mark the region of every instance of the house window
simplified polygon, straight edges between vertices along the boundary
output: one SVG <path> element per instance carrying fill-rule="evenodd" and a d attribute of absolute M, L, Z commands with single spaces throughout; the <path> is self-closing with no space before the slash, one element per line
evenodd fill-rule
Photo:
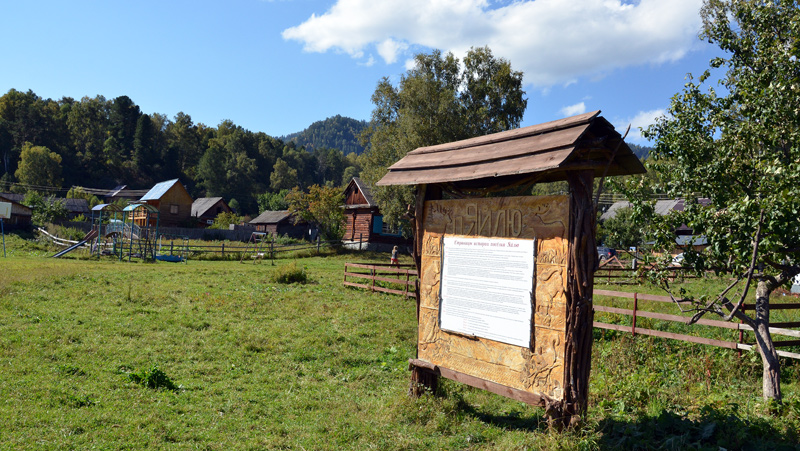
<path fill-rule="evenodd" d="M 386 235 L 400 235 L 399 227 L 395 226 L 390 226 L 387 222 L 383 222 L 381 232 L 381 234 Z"/>
<path fill-rule="evenodd" d="M 171 205 L 170 206 L 170 214 L 177 215 L 179 212 L 179 206 L 174 204 L 173 204 Z"/>

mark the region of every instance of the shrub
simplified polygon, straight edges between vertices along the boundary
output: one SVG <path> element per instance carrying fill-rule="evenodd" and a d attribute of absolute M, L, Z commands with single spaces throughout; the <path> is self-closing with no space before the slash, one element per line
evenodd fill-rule
<path fill-rule="evenodd" d="M 131 373 L 128 375 L 128 379 L 133 382 L 152 389 L 164 389 L 174 391 L 178 390 L 179 388 L 165 373 L 156 366 L 151 367 L 153 368 L 141 370 L 137 373 Z"/>
<path fill-rule="evenodd" d="M 286 284 L 293 283 L 306 283 L 308 279 L 305 268 L 299 268 L 295 262 L 278 267 L 273 273 L 271 278 L 273 282 Z"/>

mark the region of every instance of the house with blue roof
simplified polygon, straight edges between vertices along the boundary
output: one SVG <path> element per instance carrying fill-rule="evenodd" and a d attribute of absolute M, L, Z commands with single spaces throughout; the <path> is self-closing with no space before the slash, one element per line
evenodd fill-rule
<path fill-rule="evenodd" d="M 167 181 L 161 182 L 153 186 L 139 201 L 156 207 L 159 211 L 159 222 L 162 227 L 176 227 L 187 226 L 192 223 L 191 218 L 191 214 L 193 199 L 179 179 L 175 179 Z"/>

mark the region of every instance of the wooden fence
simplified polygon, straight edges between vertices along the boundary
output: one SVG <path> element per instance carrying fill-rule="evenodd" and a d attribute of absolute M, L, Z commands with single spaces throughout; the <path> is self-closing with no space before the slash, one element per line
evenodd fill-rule
<path fill-rule="evenodd" d="M 650 301 L 668 303 L 674 302 L 670 297 L 645 294 L 594 289 L 595 298 L 594 311 L 621 315 L 631 317 L 631 325 L 612 324 L 595 321 L 592 326 L 598 328 L 643 335 L 653 336 L 700 344 L 715 346 L 739 351 L 752 349 L 753 345 L 745 342 L 745 332 L 752 331 L 751 327 L 745 324 L 709 319 L 701 319 L 697 321 L 696 326 L 706 326 L 729 330 L 739 335 L 737 341 L 728 341 L 646 328 L 637 327 L 637 318 L 646 318 L 678 323 L 687 324 L 689 317 L 649 311 L 640 309 L 639 301 Z M 415 296 L 414 288 L 417 274 L 412 265 L 393 266 L 385 264 L 345 263 L 343 285 L 411 297 Z M 773 340 L 776 347 L 800 346 L 800 331 L 790 328 L 800 328 L 800 321 L 771 322 L 770 332 L 774 336 L 784 336 L 794 338 L 790 340 Z M 601 305 L 598 300 L 599 295 L 632 302 L 632 309 L 627 309 Z M 771 310 L 800 310 L 800 303 L 773 303 L 769 304 Z M 800 353 L 777 350 L 780 356 L 789 358 L 800 359 Z M 375 284 L 381 282 L 402 286 L 404 289 L 395 289 Z M 753 310 L 754 306 L 743 304 L 742 311 Z"/>
<path fill-rule="evenodd" d="M 641 283 L 644 276 L 644 272 L 655 267 L 646 267 L 640 263 L 634 268 L 633 260 L 619 260 L 616 256 L 601 262 L 594 274 L 595 282 L 599 282 L 608 284 L 625 285 L 637 284 Z M 691 272 L 690 268 L 676 266 L 665 269 L 670 273 L 670 279 L 685 279 L 698 278 L 695 274 Z"/>
<path fill-rule="evenodd" d="M 376 291 L 407 296 L 412 297 L 416 297 L 415 290 L 416 280 L 418 273 L 415 269 L 411 269 L 415 265 L 400 265 L 353 263 L 345 263 L 343 285 L 367 289 L 371 291 Z M 402 286 L 402 289 L 391 288 L 381 285 L 375 283 L 377 282 L 383 282 L 387 284 Z"/>
<path fill-rule="evenodd" d="M 595 298 L 594 311 L 628 316 L 632 317 L 631 325 L 611 324 L 595 321 L 593 325 L 597 328 L 627 332 L 633 335 L 639 334 L 653 336 L 738 350 L 748 350 L 752 348 L 752 344 L 744 343 L 744 333 L 753 329 L 744 324 L 717 320 L 703 319 L 698 320 L 696 325 L 700 325 L 732 330 L 738 333 L 738 341 L 727 341 L 637 327 L 637 318 L 647 318 L 686 324 L 689 318 L 683 316 L 640 310 L 639 301 L 649 301 L 673 303 L 671 297 L 594 289 Z M 770 331 L 772 335 L 786 336 L 796 338 L 792 340 L 774 340 L 775 348 L 800 345 L 800 330 L 789 329 L 793 327 L 800 327 L 800 322 L 775 322 L 771 324 Z M 598 304 L 597 296 L 607 296 L 632 302 L 632 309 L 626 309 L 606 306 Z M 770 303 L 770 310 L 800 310 L 800 303 Z M 777 350 L 780 356 L 796 359 L 800 359 L 800 353 Z M 753 310 L 754 306 L 745 304 L 741 310 Z"/>

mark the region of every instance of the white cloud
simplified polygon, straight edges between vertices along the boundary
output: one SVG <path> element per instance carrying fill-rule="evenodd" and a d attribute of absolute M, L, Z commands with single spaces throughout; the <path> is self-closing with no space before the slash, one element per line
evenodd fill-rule
<path fill-rule="evenodd" d="M 461 56 L 472 46 L 489 45 L 495 55 L 510 59 L 515 69 L 525 72 L 526 83 L 541 87 L 573 83 L 577 78 L 603 75 L 616 68 L 650 63 L 656 64 L 679 59 L 697 44 L 696 36 L 700 26 L 699 11 L 701 0 L 643 0 L 633 3 L 616 0 L 526 0 L 503 2 L 484 0 L 338 0 L 329 10 L 283 32 L 284 39 L 302 42 L 306 51 L 315 52 L 339 51 L 361 59 L 366 51 L 374 49 L 388 64 L 408 58 L 413 47 L 439 48 Z"/>
<path fill-rule="evenodd" d="M 559 112 L 565 117 L 577 115 L 586 112 L 586 106 L 584 102 L 581 102 L 576 104 L 568 106 L 563 107 Z"/>
<path fill-rule="evenodd" d="M 407 49 L 408 45 L 404 43 L 399 42 L 392 39 L 387 39 L 376 45 L 377 50 L 378 54 L 382 57 L 387 64 L 391 64 L 397 61 L 398 53 Z"/>
<path fill-rule="evenodd" d="M 665 115 L 666 111 L 663 109 L 653 109 L 655 110 L 641 111 L 631 118 L 623 119 L 616 119 L 612 121 L 614 124 L 615 128 L 620 134 L 624 134 L 627 127 L 630 123 L 631 128 L 626 139 L 627 142 L 632 142 L 636 144 L 649 144 L 649 142 L 642 137 L 641 130 L 654 123 L 656 118 Z"/>

